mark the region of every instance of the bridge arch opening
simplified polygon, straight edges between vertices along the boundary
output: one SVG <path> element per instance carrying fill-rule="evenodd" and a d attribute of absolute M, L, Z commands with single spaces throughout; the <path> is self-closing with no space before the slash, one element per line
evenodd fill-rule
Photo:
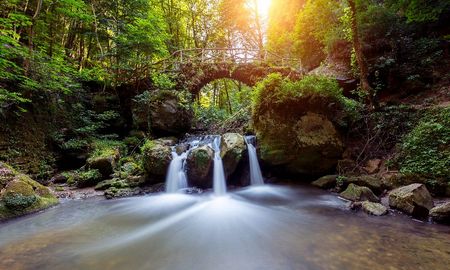
<path fill-rule="evenodd" d="M 195 96 L 194 109 L 195 114 L 198 121 L 206 126 L 209 126 L 223 122 L 234 117 L 249 117 L 249 110 L 251 103 L 251 98 L 252 88 L 243 82 L 234 79 L 224 78 L 219 78 L 211 81 L 207 83 L 199 90 Z"/>

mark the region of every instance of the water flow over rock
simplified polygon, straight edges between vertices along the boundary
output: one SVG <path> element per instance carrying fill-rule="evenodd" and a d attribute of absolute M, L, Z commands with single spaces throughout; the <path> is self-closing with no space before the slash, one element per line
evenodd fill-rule
<path fill-rule="evenodd" d="M 251 185 L 263 185 L 264 183 L 259 163 L 258 161 L 256 149 L 254 145 L 256 136 L 245 136 L 245 141 L 247 145 L 249 158 L 250 176 L 250 181 Z"/>
<path fill-rule="evenodd" d="M 214 194 L 220 196 L 225 194 L 226 192 L 226 187 L 225 178 L 222 159 L 220 153 L 220 147 L 221 137 L 217 136 L 214 140 L 212 145 L 215 152 L 214 161 L 213 183 Z"/>
<path fill-rule="evenodd" d="M 172 160 L 169 167 L 166 179 L 166 193 L 174 193 L 183 188 L 187 188 L 187 180 L 185 170 L 185 166 L 184 166 L 187 155 L 187 151 L 180 154 L 176 152 L 175 146 L 172 151 Z"/>

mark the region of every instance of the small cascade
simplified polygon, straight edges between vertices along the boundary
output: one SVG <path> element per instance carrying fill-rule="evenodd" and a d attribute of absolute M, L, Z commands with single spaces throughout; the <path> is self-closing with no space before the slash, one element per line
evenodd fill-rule
<path fill-rule="evenodd" d="M 256 137 L 254 136 L 245 136 L 245 141 L 247 145 L 249 157 L 250 177 L 250 181 L 251 185 L 263 185 L 264 183 L 260 167 L 258 160 L 256 149 L 254 145 L 256 141 Z"/>
<path fill-rule="evenodd" d="M 214 160 L 213 182 L 213 187 L 215 195 L 222 196 L 220 195 L 225 195 L 226 191 L 226 184 L 223 165 L 222 159 L 220 154 L 221 154 L 220 146 L 221 138 L 222 137 L 218 136 L 214 138 L 212 145 L 212 146 L 215 153 Z"/>
<path fill-rule="evenodd" d="M 176 151 L 175 146 L 172 151 L 172 160 L 169 166 L 168 172 L 166 178 L 166 193 L 174 193 L 183 188 L 187 188 L 187 179 L 185 169 L 185 161 L 187 157 L 187 151 L 182 153 L 179 156 Z"/>

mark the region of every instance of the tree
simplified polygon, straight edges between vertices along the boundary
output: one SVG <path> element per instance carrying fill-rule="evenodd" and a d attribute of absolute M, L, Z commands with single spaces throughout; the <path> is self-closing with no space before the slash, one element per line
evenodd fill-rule
<path fill-rule="evenodd" d="M 368 67 L 364 56 L 360 39 L 357 21 L 357 9 L 356 5 L 355 0 L 348 0 L 349 5 L 351 12 L 351 19 L 352 41 L 359 69 L 360 83 L 362 90 L 367 93 L 368 99 L 372 107 L 372 108 L 378 109 L 378 102 L 376 97 L 376 93 L 369 83 L 368 78 Z"/>

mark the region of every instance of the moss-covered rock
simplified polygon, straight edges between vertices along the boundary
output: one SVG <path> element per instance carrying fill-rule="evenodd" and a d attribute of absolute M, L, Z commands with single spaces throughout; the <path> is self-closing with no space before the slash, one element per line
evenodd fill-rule
<path fill-rule="evenodd" d="M 430 210 L 429 214 L 432 219 L 437 222 L 448 223 L 450 223 L 450 202 L 445 202 L 445 203 L 438 205 L 434 207 Z"/>
<path fill-rule="evenodd" d="M 120 156 L 120 150 L 125 147 L 121 142 L 106 140 L 98 140 L 93 143 L 93 150 L 90 155 L 86 163 L 88 169 L 93 169 L 98 170 L 104 179 L 108 178 L 114 171 L 117 165 L 117 161 L 119 160 Z"/>
<path fill-rule="evenodd" d="M 437 196 L 450 196 L 450 182 L 446 179 L 432 178 L 419 174 L 408 173 L 404 174 L 400 173 L 393 174 L 384 176 L 382 180 L 385 187 L 389 189 L 393 189 L 415 183 L 419 183 L 424 184 L 430 193 Z"/>
<path fill-rule="evenodd" d="M 379 194 L 383 191 L 384 187 L 382 181 L 379 177 L 368 175 L 361 175 L 359 176 L 343 177 L 342 180 L 342 188 L 344 188 L 350 184 L 351 183 L 361 186 L 367 187 L 369 188 L 377 194 Z"/>
<path fill-rule="evenodd" d="M 271 165 L 278 166 L 282 166 L 292 173 L 316 175 L 328 172 L 335 167 L 343 152 L 343 144 L 339 134 L 333 124 L 325 115 L 309 112 L 297 119 L 288 119 L 285 121 L 281 118 L 274 118 L 269 124 L 271 131 L 267 133 L 263 131 L 257 130 L 257 134 L 260 139 L 259 143 L 261 151 L 261 159 Z"/>
<path fill-rule="evenodd" d="M 141 176 L 128 176 L 128 177 L 124 179 L 116 178 L 111 179 L 102 181 L 98 183 L 95 187 L 95 190 L 104 190 L 108 189 L 112 187 L 119 189 L 130 188 L 134 188 L 144 184 L 146 181 L 145 182 L 145 177 Z"/>
<path fill-rule="evenodd" d="M 433 199 L 424 184 L 415 183 L 410 185 L 402 187 L 392 190 L 389 194 L 389 204 L 390 206 L 406 213 L 413 216 L 420 217 L 426 217 L 433 206 Z"/>
<path fill-rule="evenodd" d="M 382 204 L 368 201 L 363 201 L 361 205 L 363 211 L 370 215 L 380 216 L 384 215 L 388 213 L 388 208 L 383 205 Z"/>
<path fill-rule="evenodd" d="M 221 155 L 223 162 L 224 170 L 226 178 L 234 173 L 238 165 L 242 160 L 243 155 L 246 150 L 246 146 L 245 141 L 243 136 L 237 133 L 224 133 L 221 138 Z"/>
<path fill-rule="evenodd" d="M 108 199 L 112 199 L 117 198 L 134 196 L 143 194 L 144 193 L 142 189 L 137 187 L 135 188 L 121 188 L 111 187 L 106 190 L 105 191 L 105 197 Z"/>
<path fill-rule="evenodd" d="M 49 207 L 58 203 L 58 199 L 54 196 L 48 188 L 31 179 L 27 176 L 16 171 L 11 167 L 4 163 L 0 162 L 0 220 L 35 212 Z"/>
<path fill-rule="evenodd" d="M 347 188 L 346 190 L 340 193 L 340 197 L 353 201 L 365 201 L 378 202 L 380 201 L 378 197 L 368 188 L 366 187 L 362 187 L 351 183 Z"/>
<path fill-rule="evenodd" d="M 336 82 L 328 78 L 313 76 L 308 76 L 300 81 L 289 81 L 276 74 L 270 76 L 257 85 L 254 102 L 252 118 L 257 136 L 261 152 L 261 158 L 267 165 L 281 167 L 283 172 L 296 174 L 323 175 L 334 170 L 337 162 L 341 158 L 344 148 L 342 139 L 338 127 L 344 125 L 349 114 L 348 110 L 352 102 L 344 98 Z"/>
<path fill-rule="evenodd" d="M 103 179 L 102 175 L 98 170 L 94 169 L 84 170 L 86 169 L 81 169 L 79 170 L 69 171 L 61 173 L 67 180 L 67 184 L 71 186 L 75 186 L 79 188 L 89 187 L 94 186 L 98 183 Z"/>
<path fill-rule="evenodd" d="M 151 182 L 158 182 L 163 181 L 166 174 L 172 158 L 172 153 L 171 148 L 168 144 L 167 140 L 147 140 L 141 148 L 142 156 L 142 163 L 143 167 Z"/>
<path fill-rule="evenodd" d="M 323 189 L 329 189 L 335 187 L 337 183 L 337 175 L 328 175 L 321 177 L 310 184 Z"/>
<path fill-rule="evenodd" d="M 190 151 L 187 157 L 186 163 L 188 182 L 189 180 L 190 185 L 203 188 L 207 188 L 212 186 L 212 177 L 213 169 L 214 151 L 210 147 L 205 145 L 194 149 Z"/>
<path fill-rule="evenodd" d="M 161 135 L 180 135 L 190 130 L 192 124 L 193 112 L 189 104 L 179 91 L 159 90 L 151 93 L 147 101 L 148 115 L 148 126 L 153 133 Z"/>

